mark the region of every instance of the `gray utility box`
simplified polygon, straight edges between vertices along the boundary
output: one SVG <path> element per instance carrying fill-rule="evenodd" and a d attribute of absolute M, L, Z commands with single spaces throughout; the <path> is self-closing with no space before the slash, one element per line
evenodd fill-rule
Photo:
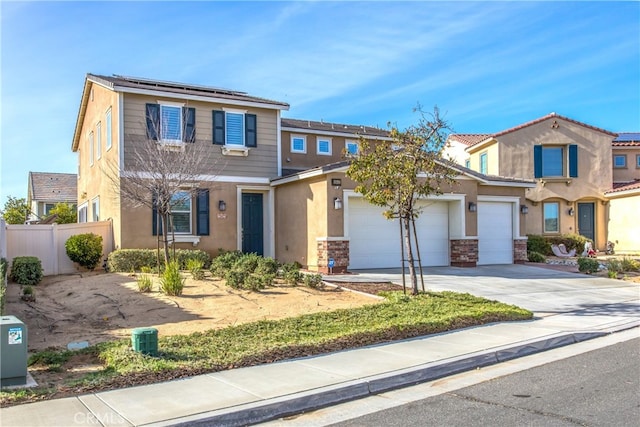
<path fill-rule="evenodd" d="M 0 321 L 0 386 L 23 385 L 27 383 L 27 328 L 24 323 L 14 316 L 1 316 Z"/>

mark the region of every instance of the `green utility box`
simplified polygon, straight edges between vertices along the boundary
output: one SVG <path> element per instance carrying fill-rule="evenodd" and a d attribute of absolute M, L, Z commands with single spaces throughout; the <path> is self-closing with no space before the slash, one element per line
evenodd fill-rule
<path fill-rule="evenodd" d="M 1 316 L 0 320 L 0 382 L 1 386 L 23 385 L 27 383 L 27 328 L 24 323 L 14 316 Z"/>
<path fill-rule="evenodd" d="M 158 332 L 156 328 L 137 328 L 132 330 L 132 338 L 131 336 L 133 350 L 151 356 L 157 356 L 158 350 Z"/>

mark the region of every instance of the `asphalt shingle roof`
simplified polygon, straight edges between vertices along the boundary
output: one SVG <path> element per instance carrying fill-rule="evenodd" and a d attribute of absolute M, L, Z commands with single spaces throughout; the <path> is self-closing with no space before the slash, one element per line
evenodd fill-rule
<path fill-rule="evenodd" d="M 34 172 L 29 172 L 29 178 L 32 200 L 41 201 L 47 201 L 66 202 L 73 203 L 77 201 L 77 174 Z"/>
<path fill-rule="evenodd" d="M 342 124 L 320 121 L 305 120 L 286 118 L 282 118 L 281 123 L 282 127 L 294 128 L 304 130 L 310 130 L 342 133 L 349 134 L 355 134 L 365 136 L 372 136 L 389 137 L 389 131 L 370 126 Z"/>

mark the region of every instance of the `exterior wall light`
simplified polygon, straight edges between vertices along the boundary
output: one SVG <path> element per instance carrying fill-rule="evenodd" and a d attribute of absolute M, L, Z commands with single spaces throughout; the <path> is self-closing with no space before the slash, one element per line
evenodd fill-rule
<path fill-rule="evenodd" d="M 226 211 L 226 202 L 224 200 L 220 200 L 218 203 L 218 207 L 219 211 L 223 212 Z"/>
<path fill-rule="evenodd" d="M 473 202 L 469 202 L 468 205 L 468 210 L 471 212 L 476 212 L 477 210 L 477 204 Z"/>
<path fill-rule="evenodd" d="M 574 214 L 574 209 L 572 206 L 570 209 L 569 207 L 568 214 L 569 216 L 573 216 Z"/>
<path fill-rule="evenodd" d="M 522 205 L 521 204 L 520 209 L 521 214 L 525 215 L 528 214 L 528 206 L 524 205 Z"/>
<path fill-rule="evenodd" d="M 335 197 L 334 200 L 334 208 L 335 210 L 339 210 L 342 209 L 342 201 L 339 197 Z"/>

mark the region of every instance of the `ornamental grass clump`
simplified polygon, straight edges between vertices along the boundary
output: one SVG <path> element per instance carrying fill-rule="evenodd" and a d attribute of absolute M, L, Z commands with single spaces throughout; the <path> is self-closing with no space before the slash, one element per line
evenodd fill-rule
<path fill-rule="evenodd" d="M 186 279 L 181 276 L 178 261 L 171 261 L 166 265 L 164 270 L 160 279 L 160 290 L 167 295 L 172 296 L 178 296 L 182 295 L 183 290 Z"/>

